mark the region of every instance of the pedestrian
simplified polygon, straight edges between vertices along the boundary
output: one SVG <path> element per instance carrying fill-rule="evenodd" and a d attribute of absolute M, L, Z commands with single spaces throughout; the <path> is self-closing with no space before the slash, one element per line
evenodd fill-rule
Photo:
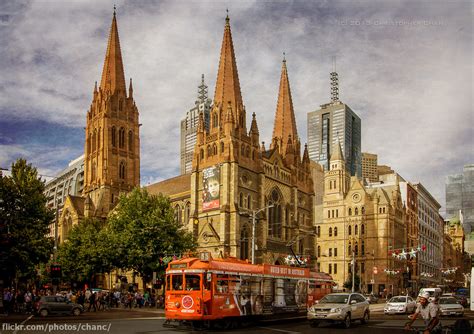
<path fill-rule="evenodd" d="M 3 295 L 3 300 L 4 312 L 7 317 L 10 311 L 11 293 L 9 289 L 5 287 Z"/>
<path fill-rule="evenodd" d="M 96 295 L 95 293 L 91 293 L 91 294 L 89 298 L 89 303 L 88 312 L 90 312 L 92 306 L 94 308 L 94 312 L 98 311 L 97 310 L 96 303 Z"/>

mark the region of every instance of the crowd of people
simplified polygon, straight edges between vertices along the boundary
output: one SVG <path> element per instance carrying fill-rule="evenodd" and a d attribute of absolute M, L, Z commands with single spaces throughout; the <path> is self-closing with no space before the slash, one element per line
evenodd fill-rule
<path fill-rule="evenodd" d="M 73 292 L 73 290 L 57 292 L 56 295 L 65 297 L 73 303 L 79 304 L 83 306 L 85 311 L 93 312 L 107 310 L 114 308 L 126 308 L 130 309 L 137 308 L 164 308 L 164 298 L 162 294 L 159 294 L 154 291 L 147 290 L 143 293 L 137 291 L 133 292 L 110 291 L 104 290 L 89 289 L 84 291 L 81 290 Z M 49 296 L 53 295 L 52 289 L 44 289 L 38 290 L 34 289 L 16 290 L 13 288 L 4 288 L 2 301 L 4 314 L 8 315 L 12 313 L 26 314 L 30 314 L 34 313 L 35 302 L 39 301 L 42 296 Z"/>

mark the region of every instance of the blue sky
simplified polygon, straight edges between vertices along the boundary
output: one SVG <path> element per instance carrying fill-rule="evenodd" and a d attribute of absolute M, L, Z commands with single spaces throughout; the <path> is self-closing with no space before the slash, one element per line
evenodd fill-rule
<path fill-rule="evenodd" d="M 444 206 L 444 176 L 462 171 L 463 164 L 474 163 L 474 143 L 472 101 L 472 4 L 468 1 L 218 1 L 13 1 L 8 0 L 0 2 L 0 156 L 0 167 L 8 168 L 17 157 L 25 157 L 45 175 L 54 175 L 83 152 L 85 115 L 91 101 L 94 82 L 100 79 L 114 2 L 117 6 L 117 16 L 126 78 L 133 77 L 135 99 L 140 112 L 141 132 L 141 163 L 142 185 L 179 174 L 179 121 L 194 104 L 201 75 L 205 75 L 211 99 L 213 95 L 226 8 L 229 9 L 242 93 L 248 114 L 256 112 L 261 139 L 270 143 L 283 51 L 286 55 L 298 128 L 302 142 L 306 142 L 306 114 L 329 101 L 329 75 L 335 55 L 340 79 L 340 96 L 362 119 L 362 151 L 379 154 L 379 163 L 389 165 L 409 181 L 422 182 Z"/>

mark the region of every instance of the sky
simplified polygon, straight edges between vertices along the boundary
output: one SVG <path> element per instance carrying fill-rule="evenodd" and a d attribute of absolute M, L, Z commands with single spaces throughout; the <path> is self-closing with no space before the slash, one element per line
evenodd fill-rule
<path fill-rule="evenodd" d="M 243 99 L 248 115 L 256 112 L 261 140 L 270 144 L 277 99 L 282 57 L 285 51 L 299 136 L 303 143 L 307 141 L 307 113 L 330 101 L 330 74 L 335 56 L 340 85 L 340 99 L 354 110 L 362 120 L 362 151 L 378 154 L 379 164 L 388 165 L 411 183 L 421 182 L 444 208 L 445 202 L 445 176 L 461 172 L 464 165 L 474 163 L 474 133 L 472 87 L 472 5 L 470 1 L 336 1 L 97 1 L 93 0 L 47 1 L 1 0 L 0 8 L 0 167 L 8 169 L 17 158 L 23 157 L 38 168 L 40 174 L 54 176 L 83 153 L 86 113 L 90 105 L 95 81 L 100 81 L 113 9 L 115 3 L 126 79 L 133 78 L 134 97 L 140 113 L 141 131 L 141 184 L 147 185 L 179 174 L 179 151 L 180 121 L 194 104 L 202 73 L 209 88 L 209 97 L 213 98 L 226 12 L 228 8 Z"/>

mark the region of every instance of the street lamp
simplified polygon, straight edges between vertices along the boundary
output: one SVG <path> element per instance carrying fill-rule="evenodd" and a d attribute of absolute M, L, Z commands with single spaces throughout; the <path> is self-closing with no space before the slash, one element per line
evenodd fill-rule
<path fill-rule="evenodd" d="M 252 235 L 251 254 L 251 263 L 255 265 L 255 252 L 256 228 L 256 216 L 261 212 L 265 210 L 274 206 L 275 205 L 271 204 L 267 206 L 256 210 L 251 210 L 249 214 L 249 215 L 252 219 Z"/>

